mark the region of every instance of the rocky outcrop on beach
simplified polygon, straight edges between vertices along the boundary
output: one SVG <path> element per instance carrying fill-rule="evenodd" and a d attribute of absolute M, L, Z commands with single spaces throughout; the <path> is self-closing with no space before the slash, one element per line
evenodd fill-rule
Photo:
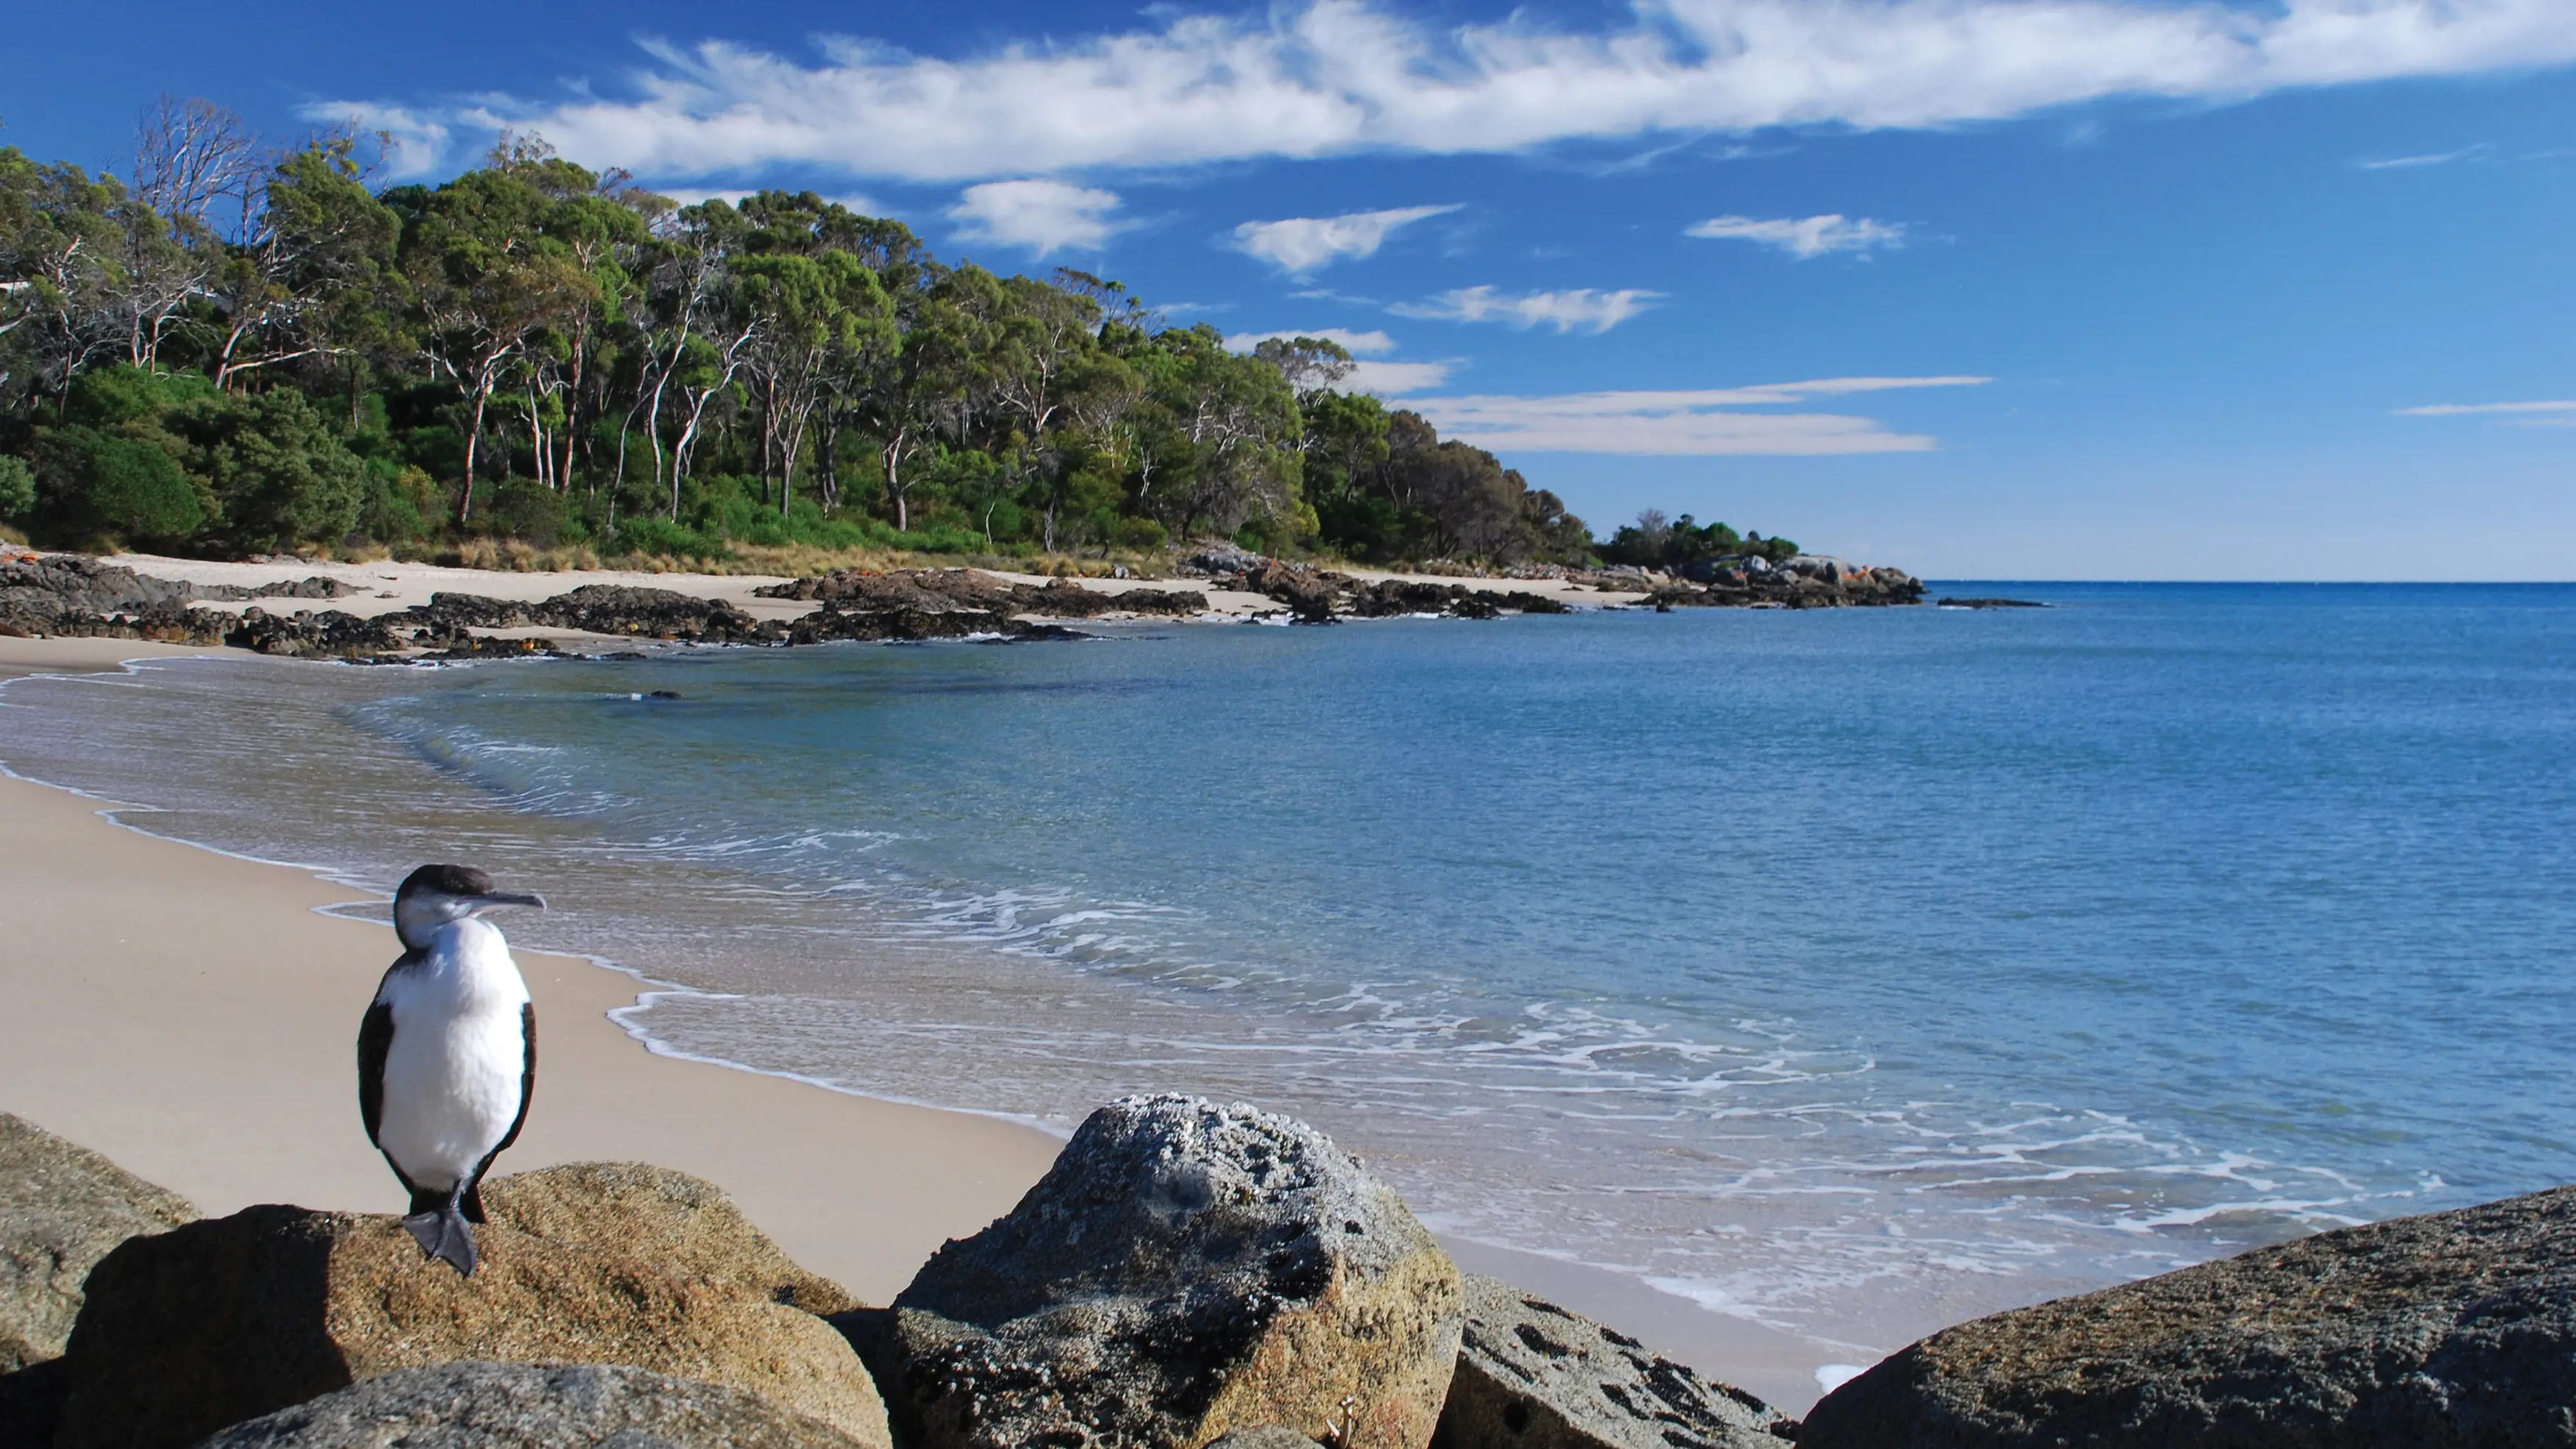
<path fill-rule="evenodd" d="M 356 658 L 396 652 L 406 646 L 382 618 L 361 618 L 336 610 L 276 615 L 252 607 L 220 635 L 221 643 L 270 655 L 310 658 Z"/>
<path fill-rule="evenodd" d="M 847 1296 L 789 1263 L 708 1185 L 657 1169 L 608 1166 L 550 1170 L 524 1186 L 502 1178 L 485 1189 L 492 1220 L 477 1231 L 484 1261 L 470 1280 L 428 1262 L 395 1217 L 264 1206 L 127 1241 L 98 1262 L 68 1348 L 70 1386 L 57 1449 L 177 1449 L 219 1429 L 400 1370 L 456 1361 L 612 1363 L 730 1387 L 826 1423 L 863 1445 L 889 1445 L 884 1409 L 868 1374 L 841 1334 L 789 1299 L 846 1305 Z"/>
<path fill-rule="evenodd" d="M 2467 1209 L 2339 1230 L 2118 1287 L 1977 1320 L 1915 1343 L 1828 1395 L 1808 1416 L 1799 1443 L 1826 1449 L 2039 1449 L 2043 1446 L 2203 1446 L 2207 1449 L 2395 1449 L 2576 1444 L 2576 1188 L 2562 1188 Z"/>
<path fill-rule="evenodd" d="M 1466 1321 L 1458 1359 L 1433 1449 L 1781 1449 L 1797 1426 L 1758 1399 L 1730 1386 L 1701 1379 L 1692 1369 L 1654 1354 L 1635 1339 L 1494 1279 L 1471 1275 L 1465 1279 Z"/>
<path fill-rule="evenodd" d="M 1860 565 L 1829 557 L 1800 555 L 1778 563 L 1756 556 L 1704 560 L 1686 567 L 1681 581 L 1654 585 L 1640 605 L 1663 610 L 1678 607 L 1779 607 L 1798 608 L 1907 605 L 1922 603 L 1924 585 L 1901 569 Z"/>
<path fill-rule="evenodd" d="M 167 1231 L 199 1217 L 186 1199 L 125 1172 L 109 1160 L 8 1113 L 0 1112 L 0 1374 L 62 1356 L 84 1298 L 83 1281 L 96 1263 L 129 1237 Z"/>
<path fill-rule="evenodd" d="M 1203 612 L 1209 607 L 1205 593 L 1193 590 L 1163 590 L 1139 587 L 1115 593 L 1092 589 L 1064 577 L 1041 586 L 1012 582 L 975 569 L 887 571 L 842 570 L 755 589 L 758 597 L 818 602 L 840 612 L 854 614 L 930 614 L 962 612 L 991 616 L 998 621 L 1014 615 L 1086 619 L 1121 613 L 1181 618 Z"/>
<path fill-rule="evenodd" d="M 586 1449 L 855 1449 L 864 1443 L 819 1420 L 789 1412 L 752 1393 L 621 1366 L 458 1362 L 399 1370 L 224 1430 L 204 1441 L 204 1449 Z"/>
<path fill-rule="evenodd" d="M 220 642 L 233 622 L 219 612 L 192 610 L 197 601 L 234 602 L 272 598 L 329 599 L 351 591 L 343 584 L 319 576 L 249 588 L 227 585 L 198 585 L 139 574 L 131 569 L 75 554 L 28 554 L 0 559 L 0 635 L 134 638 L 209 645 Z"/>
<path fill-rule="evenodd" d="M 1334 571 L 1303 568 L 1272 559 L 1260 559 L 1225 582 L 1231 588 L 1262 595 L 1286 605 L 1297 623 L 1329 623 L 1340 617 L 1377 618 L 1425 614 L 1468 619 L 1493 619 L 1507 612 L 1550 614 L 1570 613 L 1569 607 L 1551 596 L 1529 591 L 1472 590 L 1463 585 L 1391 579 L 1368 582 Z"/>
<path fill-rule="evenodd" d="M 1312 1127 L 1248 1107 L 1179 1096 L 1128 1097 L 1094 1113 L 1013 1212 L 975 1236 L 943 1247 L 895 1302 L 882 1372 L 911 1441 L 929 1449 L 993 1449 L 1036 1444 L 1119 1443 L 1141 1449 L 1191 1449 L 1235 1427 L 1278 1425 L 1387 1449 L 1424 1449 L 1434 1429 L 1456 1360 L 1462 1316 L 1458 1271 L 1395 1195 Z"/>

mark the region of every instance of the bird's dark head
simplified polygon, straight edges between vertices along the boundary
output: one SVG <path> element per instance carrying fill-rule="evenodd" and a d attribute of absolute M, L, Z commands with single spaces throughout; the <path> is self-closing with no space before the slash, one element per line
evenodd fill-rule
<path fill-rule="evenodd" d="M 440 927 L 505 906 L 528 906 L 543 910 L 546 902 L 535 894 L 499 892 L 488 874 L 472 867 L 450 864 L 422 865 L 406 878 L 396 892 L 393 911 L 395 928 L 404 948 L 413 951 L 426 950 Z"/>

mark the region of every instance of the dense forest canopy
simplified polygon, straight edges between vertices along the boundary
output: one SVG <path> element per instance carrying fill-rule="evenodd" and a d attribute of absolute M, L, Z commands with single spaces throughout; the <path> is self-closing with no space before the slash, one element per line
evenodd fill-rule
<path fill-rule="evenodd" d="M 737 544 L 1065 554 L 1224 539 L 1269 552 L 1319 551 L 1361 560 L 1674 564 L 1744 544 L 1729 529 L 1647 515 L 1603 548 L 1555 496 L 1413 413 L 1342 387 L 1354 363 L 1333 341 L 1295 337 L 1237 353 L 1213 327 L 1168 325 L 1119 283 L 1065 268 L 1042 280 L 937 260 L 901 222 L 858 215 L 808 191 L 684 205 L 557 156 L 537 137 L 504 135 L 480 167 L 439 185 L 371 186 L 364 138 L 336 133 L 273 152 L 211 102 L 165 99 L 144 120 L 130 181 L 0 149 L 0 521 L 38 537 L 218 554 L 377 547 L 434 552 L 477 538 L 671 557 L 717 557 Z"/>

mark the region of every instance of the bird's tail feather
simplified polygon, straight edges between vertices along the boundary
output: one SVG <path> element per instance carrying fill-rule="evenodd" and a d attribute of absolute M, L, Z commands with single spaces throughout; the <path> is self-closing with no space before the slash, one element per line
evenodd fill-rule
<path fill-rule="evenodd" d="M 411 1213 L 401 1221 L 429 1257 L 449 1262 L 462 1276 L 471 1277 L 479 1261 L 476 1245 L 469 1225 L 452 1197 L 430 1210 Z"/>

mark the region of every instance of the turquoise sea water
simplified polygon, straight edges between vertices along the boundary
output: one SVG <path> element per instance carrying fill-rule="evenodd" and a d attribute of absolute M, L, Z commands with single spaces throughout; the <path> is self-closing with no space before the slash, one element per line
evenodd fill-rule
<path fill-rule="evenodd" d="M 170 809 L 153 829 L 387 884 L 418 858 L 475 858 L 559 904 L 514 937 L 592 950 L 681 985 L 631 1022 L 664 1045 L 898 1097 L 1068 1121 L 1108 1094 L 1151 1087 L 1227 1092 L 1309 1115 L 1373 1159 L 1445 1231 L 1611 1266 L 1711 1306 L 1828 1340 L 1886 1348 L 1941 1320 L 2187 1262 L 2317 1226 L 2468 1202 L 2576 1178 L 2576 588 L 1946 585 L 2050 601 L 2050 610 L 1719 611 L 1285 628 L 1169 626 L 1082 644 L 686 652 L 647 661 L 405 671 L 188 663 L 121 681 L 22 681 L 4 694 L 0 754 L 14 769 Z"/>

